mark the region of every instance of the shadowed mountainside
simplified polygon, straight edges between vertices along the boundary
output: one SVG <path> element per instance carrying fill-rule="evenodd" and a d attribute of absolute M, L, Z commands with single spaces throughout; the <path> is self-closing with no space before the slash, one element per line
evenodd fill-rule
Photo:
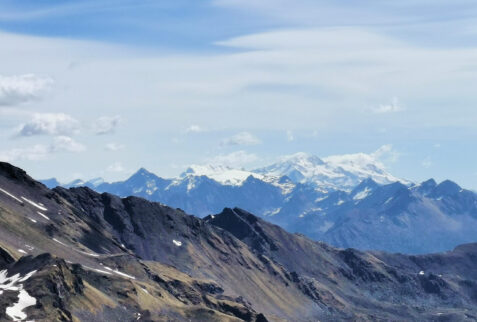
<path fill-rule="evenodd" d="M 29 320 L 130 321 L 136 320 L 151 321 L 250 321 L 383 320 L 476 320 L 477 276 L 475 268 L 477 263 L 477 244 L 463 245 L 448 253 L 416 256 L 338 249 L 296 234 L 291 234 L 243 210 L 226 208 L 222 213 L 201 219 L 172 208 L 136 197 L 121 198 L 107 193 L 99 194 L 87 188 L 59 189 L 50 190 L 30 178 L 25 172 L 6 163 L 0 164 L 0 319 L 6 320 L 23 313 Z M 20 308 L 17 303 L 30 304 Z"/>

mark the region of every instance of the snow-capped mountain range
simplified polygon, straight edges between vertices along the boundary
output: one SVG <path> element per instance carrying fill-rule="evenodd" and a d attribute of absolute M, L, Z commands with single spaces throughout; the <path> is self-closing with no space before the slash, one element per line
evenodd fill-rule
<path fill-rule="evenodd" d="M 125 181 L 108 183 L 98 178 L 88 181 L 74 181 L 64 187 L 86 186 L 99 192 L 107 192 L 124 197 L 134 195 L 162 203 L 201 217 L 219 212 L 226 207 L 238 207 L 256 214 L 293 232 L 302 233 L 316 240 L 323 240 L 336 246 L 383 250 L 398 252 L 418 253 L 448 250 L 460 243 L 475 241 L 474 234 L 477 229 L 477 196 L 474 192 L 463 189 L 449 180 L 438 184 L 433 179 L 418 185 L 396 177 L 387 172 L 383 165 L 368 155 L 358 154 L 322 158 L 302 153 L 283 158 L 270 166 L 250 171 L 216 165 L 192 166 L 175 178 L 162 178 L 142 168 Z M 57 185 L 55 178 L 42 182 L 48 186 Z"/>
<path fill-rule="evenodd" d="M 176 178 L 162 178 L 142 168 L 125 181 L 110 183 L 105 182 L 99 177 L 88 181 L 76 180 L 66 184 L 59 184 L 55 178 L 41 181 L 50 188 L 59 185 L 67 188 L 85 186 L 100 192 L 108 192 L 123 196 L 135 195 L 183 209 L 188 212 L 199 216 L 203 216 L 221 211 L 226 206 L 238 206 L 262 215 L 267 215 L 278 212 L 288 200 L 292 200 L 293 193 L 299 191 L 306 191 L 314 196 L 336 191 L 350 191 L 362 181 L 369 178 L 380 184 L 384 184 L 399 181 L 405 184 L 410 184 L 407 180 L 397 178 L 389 173 L 381 163 L 371 155 L 363 154 L 354 154 L 330 157 L 322 159 L 316 156 L 304 153 L 297 153 L 293 155 L 283 157 L 277 162 L 268 166 L 253 170 L 237 169 L 222 165 L 192 165 Z"/>

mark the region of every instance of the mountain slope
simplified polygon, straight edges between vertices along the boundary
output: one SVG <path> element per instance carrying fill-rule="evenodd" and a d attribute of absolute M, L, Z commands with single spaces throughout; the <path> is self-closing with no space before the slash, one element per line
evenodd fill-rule
<path fill-rule="evenodd" d="M 476 318 L 464 311 L 449 309 L 442 310 L 436 302 L 444 302 L 451 306 L 471 305 L 475 298 L 471 291 L 475 285 L 472 281 L 477 275 L 477 271 L 474 266 L 477 253 L 477 244 L 470 244 L 457 247 L 454 251 L 441 254 L 410 256 L 378 252 L 370 253 L 361 252 L 351 249 L 335 249 L 323 243 L 314 242 L 301 235 L 293 235 L 286 232 L 281 228 L 266 222 L 245 211 L 238 209 L 225 209 L 221 214 L 204 218 L 208 222 L 228 230 L 254 250 L 257 254 L 261 254 L 272 260 L 280 263 L 291 272 L 295 272 L 299 278 L 312 277 L 314 281 L 320 281 L 318 286 L 309 281 L 310 292 L 315 286 L 320 296 L 335 300 L 335 306 L 339 307 L 346 298 L 345 305 L 351 306 L 355 316 L 380 318 L 387 320 L 469 320 Z M 466 293 L 468 297 L 465 301 L 457 293 Z M 369 296 L 376 301 L 363 300 Z"/>
<path fill-rule="evenodd" d="M 441 317 L 450 320 L 477 319 L 476 300 L 477 285 L 475 270 L 477 244 L 466 245 L 446 254 L 419 256 L 408 256 L 337 249 L 299 235 L 291 234 L 240 209 L 225 209 L 223 213 L 202 220 L 176 209 L 135 197 L 120 198 L 107 193 L 99 194 L 87 188 L 58 189 L 50 190 L 33 180 L 19 169 L 4 163 L 0 163 L 0 263 L 0 276 L 6 276 L 0 282 L 5 291 L 0 297 L 0 315 L 7 320 L 10 309 L 22 295 L 19 285 L 28 295 L 29 305 L 16 312 L 25 314 L 29 319 L 99 321 L 165 320 L 232 321 L 242 320 L 249 321 L 380 320 L 433 320 Z"/>
<path fill-rule="evenodd" d="M 410 187 L 397 183 L 380 186 L 369 180 L 363 182 L 350 193 L 341 195 L 339 202 L 330 195 L 319 201 L 314 205 L 316 210 L 309 212 L 303 217 L 285 213 L 286 221 L 280 221 L 288 230 L 302 233 L 316 240 L 321 240 L 342 247 L 353 247 L 361 249 L 373 249 L 407 253 L 421 253 L 443 251 L 452 249 L 457 245 L 476 241 L 475 232 L 477 228 L 477 195 L 471 191 L 463 189 L 451 181 L 447 181 L 437 184 L 432 180 Z M 277 213 L 278 218 L 283 218 L 283 214 Z M 327 199 L 333 198 L 333 204 Z"/>

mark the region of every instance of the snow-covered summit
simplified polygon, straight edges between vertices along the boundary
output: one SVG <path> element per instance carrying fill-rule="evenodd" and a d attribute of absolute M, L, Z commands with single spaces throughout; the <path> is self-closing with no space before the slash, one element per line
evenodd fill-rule
<path fill-rule="evenodd" d="M 266 167 L 254 171 L 263 175 L 280 177 L 285 175 L 295 182 L 312 184 L 317 187 L 328 189 L 333 189 L 348 190 L 354 187 L 364 180 L 369 178 L 380 184 L 385 184 L 398 181 L 408 184 L 408 181 L 398 178 L 392 175 L 385 169 L 384 165 L 371 154 L 360 153 L 352 154 L 330 156 L 322 159 L 316 156 L 301 152 L 292 155 L 283 157 L 276 163 Z"/>
<path fill-rule="evenodd" d="M 242 169 L 235 169 L 228 166 L 222 165 L 192 165 L 180 175 L 180 178 L 184 178 L 192 176 L 205 176 L 218 182 L 225 185 L 241 185 L 247 178 L 251 176 L 261 180 L 265 179 L 263 175 Z"/>

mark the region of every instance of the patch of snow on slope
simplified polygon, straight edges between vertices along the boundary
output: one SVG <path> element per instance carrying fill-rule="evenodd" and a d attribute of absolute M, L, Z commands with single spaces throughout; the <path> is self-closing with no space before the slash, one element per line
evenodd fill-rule
<path fill-rule="evenodd" d="M 18 301 L 12 305 L 6 308 L 6 313 L 9 317 L 15 321 L 21 321 L 27 319 L 27 315 L 23 311 L 26 307 L 32 306 L 36 304 L 36 299 L 28 294 L 28 292 L 23 289 L 23 283 L 36 273 L 36 270 L 26 274 L 22 279 L 19 273 L 11 277 L 7 277 L 8 273 L 7 269 L 2 271 L 0 271 L 0 296 L 4 290 L 15 291 L 19 291 L 18 297 Z"/>
<path fill-rule="evenodd" d="M 19 203 L 23 204 L 23 201 L 18 198 L 12 194 L 5 190 L 1 188 L 0 187 L 0 191 L 12 198 L 19 202 Z"/>
<path fill-rule="evenodd" d="M 47 207 L 46 209 L 43 205 L 42 207 L 41 205 L 34 202 L 28 199 L 23 196 L 20 198 L 22 199 L 35 207 L 37 207 L 39 209 L 43 211 L 47 211 Z"/>
<path fill-rule="evenodd" d="M 390 202 L 395 198 L 393 197 L 391 197 L 387 199 L 384 204 L 388 204 Z"/>
<path fill-rule="evenodd" d="M 145 292 L 147 294 L 149 294 L 148 290 L 142 287 L 141 286 L 141 290 Z"/>
<path fill-rule="evenodd" d="M 102 270 L 93 268 L 88 266 L 82 265 L 82 268 L 83 266 L 86 270 L 87 269 L 98 272 L 99 273 L 107 275 L 112 275 L 112 273 Z"/>
<path fill-rule="evenodd" d="M 100 255 L 98 254 L 86 252 L 76 249 L 72 248 L 76 251 L 85 255 L 91 256 L 94 257 L 99 257 Z M 62 242 L 55 238 L 53 238 L 53 242 L 54 241 L 62 245 L 63 246 L 70 248 L 71 248 L 71 247 Z"/>
<path fill-rule="evenodd" d="M 357 193 L 353 198 L 355 200 L 360 200 L 365 198 L 369 195 L 372 190 L 370 188 L 366 187 L 365 189 Z"/>
<path fill-rule="evenodd" d="M 41 216 L 47 220 L 50 220 L 50 218 L 44 214 L 38 211 L 37 210 L 37 214 Z"/>
<path fill-rule="evenodd" d="M 136 279 L 135 277 L 124 273 L 117 270 L 114 270 L 108 267 L 104 266 L 104 268 L 115 273 L 120 276 L 135 280 Z"/>
<path fill-rule="evenodd" d="M 28 294 L 28 292 L 23 289 L 21 289 L 18 296 L 18 302 L 16 303 L 12 306 L 6 308 L 6 314 L 11 317 L 14 321 L 22 321 L 26 319 L 27 317 L 26 313 L 23 312 L 24 309 L 30 306 L 36 305 L 37 300 L 33 297 Z"/>

